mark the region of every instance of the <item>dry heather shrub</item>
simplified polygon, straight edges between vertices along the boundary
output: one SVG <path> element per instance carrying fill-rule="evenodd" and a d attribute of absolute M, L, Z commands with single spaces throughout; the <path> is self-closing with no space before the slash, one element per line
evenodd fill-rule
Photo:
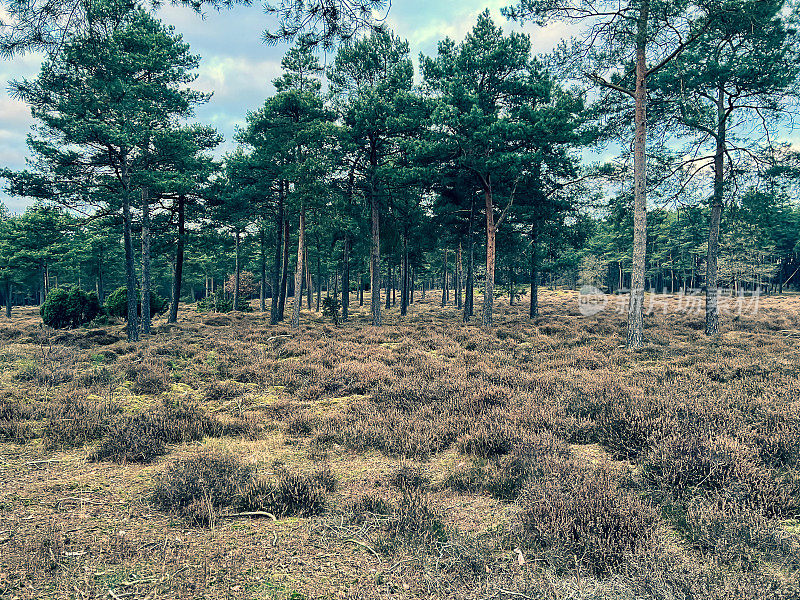
<path fill-rule="evenodd" d="M 421 474 L 419 468 L 409 465 L 402 465 L 389 479 L 389 484 L 401 492 L 401 498 L 393 510 L 393 520 L 390 525 L 392 535 L 399 535 L 418 542 L 429 543 L 433 541 L 446 541 L 447 537 L 444 526 L 437 512 L 430 505 L 427 492 L 429 484 L 429 480 Z"/>
<path fill-rule="evenodd" d="M 752 442 L 758 449 L 761 459 L 768 465 L 776 468 L 791 467 L 796 467 L 800 461 L 800 405 L 795 405 L 781 410 L 769 410 L 760 416 L 751 433 Z"/>
<path fill-rule="evenodd" d="M 763 511 L 769 516 L 793 517 L 796 513 L 798 502 L 798 484 L 780 475 L 760 461 L 757 451 L 738 440 L 725 435 L 713 435 L 696 431 L 686 431 L 673 434 L 658 441 L 644 459 L 642 467 L 645 480 L 668 496 L 685 499 L 700 489 L 724 493 L 727 497 L 744 503 L 750 508 Z"/>
<path fill-rule="evenodd" d="M 27 401 L 23 401 L 17 398 L 10 393 L 4 393 L 0 400 L 0 420 L 11 421 L 16 421 L 31 420 L 39 417 L 39 410 L 35 403 Z"/>
<path fill-rule="evenodd" d="M 223 431 L 222 425 L 198 406 L 190 402 L 180 401 L 176 403 L 165 401 L 162 405 L 136 414 L 122 416 L 108 426 L 107 434 L 90 458 L 94 460 L 110 460 L 118 463 L 137 462 L 146 463 L 167 452 L 167 444 L 201 439 L 205 436 L 219 436 Z"/>
<path fill-rule="evenodd" d="M 327 470 L 321 470 L 309 475 L 284 472 L 280 473 L 276 482 L 259 479 L 253 480 L 238 500 L 239 506 L 247 510 L 256 511 L 266 511 L 280 517 L 293 516 L 307 517 L 323 513 L 327 503 L 327 494 L 335 491 L 337 483 L 331 471 Z"/>
<path fill-rule="evenodd" d="M 301 436 L 310 435 L 316 427 L 318 419 L 314 413 L 308 410 L 301 410 L 290 417 L 286 425 L 286 432 L 290 435 Z"/>
<path fill-rule="evenodd" d="M 461 491 L 487 491 L 500 500 L 513 501 L 522 487 L 532 479 L 554 474 L 567 477 L 574 468 L 571 462 L 571 451 L 566 443 L 549 432 L 530 432 L 520 441 L 515 444 L 512 451 L 506 455 L 494 456 L 488 460 L 478 459 L 469 467 L 458 469 L 445 480 L 445 485 Z"/>
<path fill-rule="evenodd" d="M 106 432 L 115 415 L 121 413 L 121 407 L 115 403 L 102 400 L 98 398 L 88 398 L 86 391 L 80 390 L 68 393 L 57 402 L 49 406 L 46 410 L 47 422 L 42 433 L 48 449 L 73 447 L 101 438 Z"/>
<path fill-rule="evenodd" d="M 649 396 L 634 398 L 627 395 L 618 399 L 611 400 L 602 406 L 595 417 L 595 433 L 597 441 L 617 459 L 636 459 L 648 449 L 651 438 L 657 438 L 676 428 L 675 418 L 670 410 L 665 410 L 664 405 Z"/>
<path fill-rule="evenodd" d="M 395 551 L 398 545 L 404 543 L 429 550 L 431 546 L 439 546 L 448 540 L 448 535 L 439 512 L 432 507 L 429 500 L 429 480 L 423 476 L 417 467 L 405 464 L 387 478 L 390 486 L 400 492 L 400 498 L 394 502 L 371 496 L 363 496 L 348 506 L 346 511 L 351 521 L 356 524 L 374 526 L 380 529 L 381 537 L 376 545 L 381 550 L 388 553 Z"/>
<path fill-rule="evenodd" d="M 30 424 L 14 420 L 0 419 L 0 440 L 13 442 L 19 444 L 24 444 L 28 441 L 35 438 L 36 434 Z"/>
<path fill-rule="evenodd" d="M 136 394 L 147 394 L 154 395 L 162 393 L 170 389 L 172 380 L 168 367 L 160 360 L 150 360 L 148 359 L 138 364 L 130 365 L 127 369 L 128 377 L 133 380 L 132 391 Z"/>
<path fill-rule="evenodd" d="M 687 505 L 679 528 L 693 548 L 706 555 L 710 555 L 724 563 L 746 569 L 753 569 L 765 560 L 790 564 L 796 567 L 800 561 L 800 537 L 787 531 L 774 521 L 768 519 L 761 513 L 731 502 L 717 495 L 710 498 L 693 498 Z"/>
<path fill-rule="evenodd" d="M 207 401 L 216 402 L 232 400 L 244 394 L 246 390 L 241 384 L 233 381 L 214 381 L 205 389 L 204 396 Z"/>
<path fill-rule="evenodd" d="M 235 505 L 251 486 L 254 472 L 254 466 L 245 464 L 233 454 L 225 453 L 205 452 L 172 463 L 163 475 L 158 478 L 152 492 L 151 499 L 158 507 L 189 518 L 194 522 L 201 524 L 210 524 L 217 518 L 222 508 Z"/>
<path fill-rule="evenodd" d="M 538 550 L 544 552 L 558 568 L 572 567 L 576 559 L 597 575 L 603 575 L 621 565 L 627 557 L 652 548 L 659 512 L 648 502 L 623 490 L 616 474 L 605 468 L 585 469 L 532 481 L 521 493 L 518 501 L 524 538 Z"/>

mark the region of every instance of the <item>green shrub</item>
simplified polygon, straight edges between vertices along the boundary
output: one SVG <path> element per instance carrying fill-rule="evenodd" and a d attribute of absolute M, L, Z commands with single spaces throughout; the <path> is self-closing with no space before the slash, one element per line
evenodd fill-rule
<path fill-rule="evenodd" d="M 49 292 L 45 301 L 40 308 L 40 314 L 45 324 L 56 329 L 75 328 L 92 320 L 100 313 L 100 305 L 97 296 L 94 292 L 87 293 L 78 288 L 55 288 Z"/>
<path fill-rule="evenodd" d="M 111 293 L 106 300 L 105 307 L 107 314 L 117 317 L 127 317 L 127 289 L 123 286 Z M 151 317 L 165 312 L 169 304 L 168 300 L 160 296 L 151 290 L 150 295 L 150 309 Z M 139 303 L 137 307 L 137 314 L 141 317 L 141 292 L 137 289 L 137 299 Z"/>
<path fill-rule="evenodd" d="M 210 312 L 227 313 L 233 311 L 233 302 L 232 298 L 227 297 L 224 292 L 218 290 L 215 294 L 197 302 L 196 307 L 199 313 Z M 246 298 L 240 297 L 238 303 L 238 312 L 251 312 L 252 310 Z"/>
<path fill-rule="evenodd" d="M 339 325 L 339 311 L 341 304 L 338 300 L 333 297 L 327 296 L 322 300 L 322 312 L 323 316 L 329 318 L 337 328 Z"/>

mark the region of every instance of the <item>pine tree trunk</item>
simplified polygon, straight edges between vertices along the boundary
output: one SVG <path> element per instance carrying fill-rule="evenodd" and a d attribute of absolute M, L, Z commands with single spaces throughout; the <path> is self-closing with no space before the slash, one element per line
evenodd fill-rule
<path fill-rule="evenodd" d="M 284 207 L 282 187 L 282 183 L 279 183 L 278 206 L 277 205 L 276 226 L 275 249 L 274 255 L 272 280 L 270 324 L 275 325 L 280 321 L 280 310 L 279 306 L 280 298 L 280 270 L 282 254 L 283 236 Z"/>
<path fill-rule="evenodd" d="M 234 281 L 233 304 L 233 312 L 239 311 L 240 278 L 240 233 L 238 229 L 235 232 L 235 268 Z"/>
<path fill-rule="evenodd" d="M 371 257 L 370 261 L 371 267 L 371 300 L 372 326 L 380 326 L 382 322 L 381 316 L 380 285 L 381 266 L 380 261 L 380 216 L 375 186 L 375 180 L 377 164 L 377 152 L 374 142 L 371 147 L 370 158 L 370 179 L 368 189 L 371 214 Z"/>
<path fill-rule="evenodd" d="M 299 329 L 299 320 L 302 301 L 302 292 L 305 248 L 305 206 L 301 205 L 299 222 L 297 264 L 295 275 L 295 286 L 294 305 L 291 323 L 292 329 Z"/>
<path fill-rule="evenodd" d="M 387 268 L 385 285 L 386 287 L 386 295 L 385 308 L 388 309 L 391 307 L 391 296 L 392 274 L 392 267 L 391 263 L 387 258 Z"/>
<path fill-rule="evenodd" d="M 142 211 L 142 254 L 141 259 L 142 263 L 141 284 L 141 315 L 142 333 L 146 335 L 150 334 L 151 326 L 150 304 L 151 274 L 151 262 L 150 249 L 151 241 L 149 192 L 148 188 L 144 187 L 141 189 Z"/>
<path fill-rule="evenodd" d="M 283 255 L 281 279 L 279 304 L 278 321 L 284 321 L 286 300 L 287 296 L 289 262 L 289 217 L 284 210 L 283 229 Z"/>
<path fill-rule="evenodd" d="M 531 227 L 531 257 L 530 280 L 531 293 L 529 317 L 534 320 L 539 314 L 538 295 L 539 264 L 537 230 L 535 222 Z"/>
<path fill-rule="evenodd" d="M 177 210 L 178 222 L 178 234 L 176 242 L 176 255 L 173 275 L 172 300 L 168 321 L 170 323 L 176 323 L 182 286 L 182 278 L 184 261 L 185 243 L 185 196 L 181 195 L 178 198 Z"/>
<path fill-rule="evenodd" d="M 409 266 L 408 262 L 408 258 L 407 235 L 403 235 L 403 256 L 401 280 L 401 316 L 406 316 L 409 302 L 409 275 L 408 270 Z"/>
<path fill-rule="evenodd" d="M 443 307 L 446 305 L 448 298 L 448 251 L 446 247 L 443 252 L 444 252 L 443 261 L 442 283 L 442 287 L 441 306 Z"/>
<path fill-rule="evenodd" d="M 104 294 L 103 262 L 103 247 L 101 246 L 98 251 L 98 261 L 97 265 L 98 269 L 97 286 L 97 293 L 99 301 L 102 305 L 105 299 Z"/>
<path fill-rule="evenodd" d="M 12 287 L 10 279 L 6 277 L 5 284 L 5 314 L 7 319 L 11 319 L 12 315 L 13 298 L 12 295 Z"/>
<path fill-rule="evenodd" d="M 260 225 L 260 260 L 260 292 L 259 296 L 260 310 L 262 313 L 266 312 L 266 259 L 265 236 L 265 225 L 263 220 Z"/>
<path fill-rule="evenodd" d="M 319 240 L 317 240 L 317 252 L 316 256 L 317 260 L 317 278 L 316 285 L 317 289 L 316 298 L 316 312 L 320 312 L 321 304 L 322 279 L 321 276 L 321 260 L 319 244 Z"/>
<path fill-rule="evenodd" d="M 467 273 L 465 295 L 465 300 L 463 312 L 463 320 L 467 323 L 474 313 L 474 222 L 475 202 L 474 195 L 471 195 L 471 202 L 468 235 L 468 242 Z"/>
<path fill-rule="evenodd" d="M 123 191 L 123 199 L 122 203 L 123 213 L 123 234 L 125 253 L 126 287 L 127 297 L 127 340 L 130 342 L 139 341 L 138 312 L 138 307 L 134 252 L 132 240 L 131 229 L 130 191 L 126 185 Z M 125 172 L 123 164 L 123 173 Z"/>
<path fill-rule="evenodd" d="M 312 277 L 310 272 L 308 254 L 308 247 L 306 244 L 304 262 L 305 266 L 305 283 L 307 294 L 306 298 L 307 300 L 307 309 L 311 312 L 312 306 L 312 300 L 313 292 Z"/>
<path fill-rule="evenodd" d="M 494 220 L 493 208 L 493 199 L 491 189 L 487 187 L 484 191 L 486 207 L 487 233 L 486 262 L 486 274 L 484 294 L 484 301 L 482 321 L 483 325 L 489 327 L 493 325 L 493 312 L 495 269 L 496 227 Z"/>
<path fill-rule="evenodd" d="M 719 234 L 724 192 L 724 159 L 726 148 L 726 125 L 724 99 L 724 91 L 720 87 L 718 91 L 717 106 L 718 128 L 716 139 L 716 148 L 714 164 L 714 191 L 709 218 L 709 232 L 707 252 L 706 293 L 706 335 L 713 336 L 719 334 L 719 325 L 718 302 L 719 296 L 718 273 Z"/>
<path fill-rule="evenodd" d="M 459 240 L 456 255 L 456 305 L 459 310 L 462 309 L 462 288 L 463 284 L 462 277 L 463 279 L 462 254 L 462 245 L 461 240 Z"/>
<path fill-rule="evenodd" d="M 628 315 L 627 347 L 633 349 L 640 348 L 643 344 L 643 317 L 647 235 L 646 180 L 646 115 L 647 101 L 646 78 L 646 60 L 645 55 L 649 14 L 649 0 L 644 0 L 641 4 L 637 27 L 636 54 L 635 123 L 634 158 L 634 181 L 635 185 L 634 204 L 634 225 L 631 288 Z"/>
<path fill-rule="evenodd" d="M 364 289 L 363 272 L 359 271 L 359 306 L 363 308 L 364 300 Z"/>
<path fill-rule="evenodd" d="M 350 240 L 349 233 L 346 233 L 344 238 L 343 257 L 342 286 L 342 295 L 341 318 L 342 322 L 348 321 L 349 315 L 350 289 Z"/>

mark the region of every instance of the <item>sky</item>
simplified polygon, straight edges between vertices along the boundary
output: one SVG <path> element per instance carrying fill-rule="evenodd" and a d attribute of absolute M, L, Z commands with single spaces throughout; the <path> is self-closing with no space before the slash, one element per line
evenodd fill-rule
<path fill-rule="evenodd" d="M 158 16 L 177 30 L 191 46 L 192 52 L 201 56 L 197 79 L 192 87 L 205 92 L 214 92 L 210 102 L 196 109 L 196 121 L 215 126 L 225 139 L 220 151 L 233 149 L 233 135 L 237 125 L 243 124 L 247 111 L 259 107 L 274 90 L 271 81 L 280 74 L 280 60 L 289 47 L 286 43 L 268 47 L 262 41 L 262 32 L 276 24 L 263 13 L 260 2 L 256 1 L 253 6 L 218 12 L 211 10 L 201 17 L 188 8 L 166 6 L 158 11 Z M 439 40 L 447 36 L 459 41 L 470 30 L 482 10 L 489 8 L 495 21 L 506 30 L 523 30 L 530 34 L 535 52 L 547 52 L 556 46 L 566 33 L 563 27 L 557 24 L 544 29 L 531 25 L 523 27 L 509 22 L 500 15 L 500 8 L 512 4 L 512 0 L 394 0 L 387 16 L 387 24 L 396 34 L 410 42 L 412 55 L 416 64 L 419 53 L 434 54 Z M 8 85 L 4 85 L 0 94 L 0 166 L 15 169 L 23 169 L 28 153 L 25 140 L 33 122 L 27 105 L 9 95 Z M 0 81 L 6 83 L 15 79 L 36 77 L 41 64 L 41 55 L 28 55 L 0 61 Z M 11 197 L 0 189 L 0 200 L 11 212 L 20 212 L 31 203 L 28 199 Z M 324 63 L 333 61 L 333 53 L 319 57 Z"/>

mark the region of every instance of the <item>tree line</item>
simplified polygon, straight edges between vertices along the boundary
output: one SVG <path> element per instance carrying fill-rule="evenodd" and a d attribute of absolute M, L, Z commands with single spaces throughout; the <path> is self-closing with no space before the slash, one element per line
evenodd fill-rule
<path fill-rule="evenodd" d="M 779 290 L 798 285 L 798 210 L 792 199 L 798 159 L 788 144 L 798 73 L 794 4 L 769 0 L 590 2 L 523 2 L 504 11 L 516 21 L 564 19 L 585 23 L 583 35 L 546 56 L 534 56 L 529 35 L 505 31 L 484 11 L 464 40 L 443 39 L 432 56 L 419 56 L 417 77 L 408 42 L 381 26 L 340 30 L 304 28 L 300 13 L 285 13 L 281 38 L 295 37 L 270 98 L 250 111 L 234 138 L 238 147 L 218 161 L 212 153 L 222 139 L 212 128 L 189 123 L 195 107 L 209 99 L 191 87 L 200 60 L 176 32 L 143 6 L 119 0 L 82 2 L 81 27 L 68 28 L 35 79 L 12 82 L 13 92 L 29 104 L 37 124 L 29 139 L 30 169 L 3 172 L 10 193 L 39 201 L 22 216 L 3 215 L 0 225 L 0 279 L 8 312 L 15 298 L 42 301 L 52 286 L 65 283 L 94 288 L 102 299 L 111 280 L 127 288 L 129 340 L 150 331 L 150 296 L 155 288 L 171 298 L 168 320 L 175 321 L 179 301 L 227 293 L 234 308 L 256 292 L 274 324 L 286 318 L 297 328 L 303 301 L 319 310 L 322 289 L 341 305 L 342 321 L 368 289 L 373 325 L 381 325 L 383 310 L 398 299 L 403 316 L 416 293 L 441 285 L 441 303 L 453 302 L 467 322 L 473 317 L 475 287 L 483 293 L 481 323 L 492 325 L 494 298 L 507 293 L 512 303 L 530 289 L 530 317 L 538 315 L 537 290 L 540 282 L 596 285 L 630 292 L 628 345 L 641 346 L 644 290 L 706 289 L 706 333 L 718 333 L 718 288 Z M 346 33 L 327 70 L 318 61 L 316 47 Z M 586 153 L 619 150 L 618 159 L 590 165 Z M 21 40 L 19 27 L 2 39 L 8 52 Z"/>

